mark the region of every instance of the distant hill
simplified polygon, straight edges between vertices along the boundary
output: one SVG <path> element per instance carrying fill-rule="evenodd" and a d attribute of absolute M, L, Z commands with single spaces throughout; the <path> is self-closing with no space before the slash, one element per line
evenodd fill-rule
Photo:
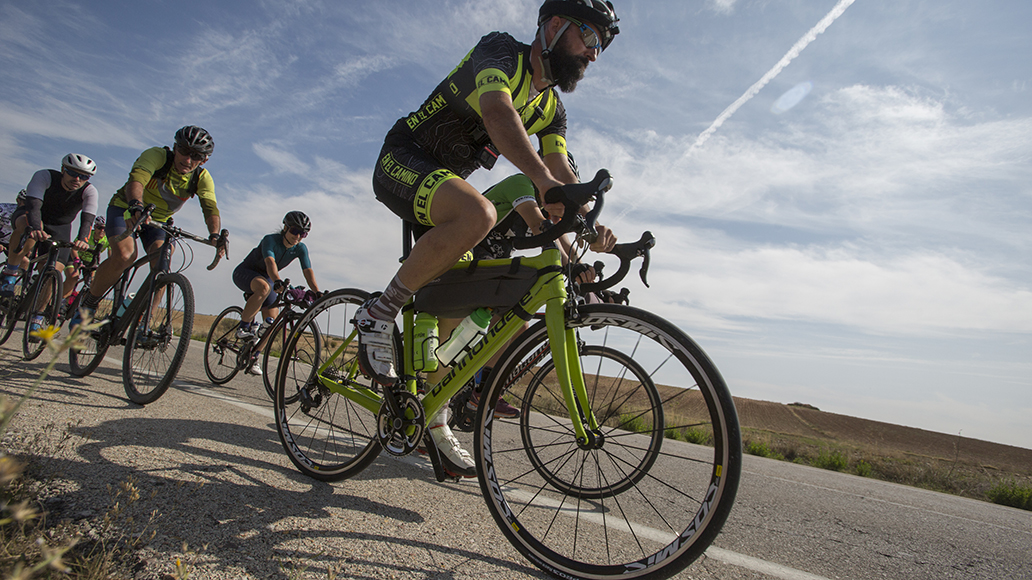
<path fill-rule="evenodd" d="M 978 470 L 990 470 L 1032 477 L 1032 450 L 955 435 L 946 434 L 821 411 L 811 406 L 797 403 L 791 405 L 735 397 L 735 403 L 746 441 L 752 435 L 767 435 L 774 440 L 794 441 L 818 445 L 822 443 L 843 445 L 864 452 L 887 456 L 896 456 L 950 463 L 956 462 Z"/>

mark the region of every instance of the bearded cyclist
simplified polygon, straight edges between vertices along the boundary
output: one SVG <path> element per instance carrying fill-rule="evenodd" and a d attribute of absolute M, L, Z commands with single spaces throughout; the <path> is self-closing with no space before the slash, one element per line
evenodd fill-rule
<path fill-rule="evenodd" d="M 491 168 L 499 155 L 505 156 L 543 192 L 577 181 L 566 158 L 566 112 L 556 89 L 572 93 L 588 66 L 607 48 L 619 31 L 612 2 L 597 0 L 547 0 L 540 6 L 536 39 L 528 46 L 505 33 L 494 32 L 484 36 L 418 110 L 399 120 L 388 133 L 374 170 L 373 185 L 376 197 L 403 220 L 413 223 L 417 238 L 410 255 L 382 294 L 371 299 L 358 310 L 354 320 L 359 332 L 359 361 L 365 374 L 385 385 L 396 381 L 392 340 L 395 316 L 413 293 L 456 263 L 463 254 L 481 241 L 495 224 L 496 214 L 492 203 L 465 180 L 479 167 Z M 476 477 L 473 459 L 447 427 L 448 407 L 427 422 L 450 475 Z M 539 156 L 528 135 L 537 135 L 543 157 Z"/>

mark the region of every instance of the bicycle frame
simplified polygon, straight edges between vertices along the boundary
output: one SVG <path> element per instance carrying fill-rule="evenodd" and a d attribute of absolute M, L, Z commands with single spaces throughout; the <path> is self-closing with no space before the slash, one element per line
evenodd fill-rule
<path fill-rule="evenodd" d="M 590 440 L 586 431 L 598 429 L 599 425 L 591 409 L 580 365 L 574 331 L 565 327 L 564 307 L 567 297 L 565 280 L 561 268 L 561 254 L 553 243 L 537 256 L 521 258 L 521 263 L 544 272 L 515 308 L 508 310 L 479 343 L 454 363 L 449 373 L 435 385 L 429 386 L 421 401 L 426 417 L 434 417 L 465 384 L 522 330 L 524 323 L 543 306 L 550 344 L 557 373 L 577 438 L 581 441 Z M 318 376 L 322 385 L 375 413 L 382 407 L 384 397 L 371 389 L 353 386 L 354 382 L 349 380 L 343 384 L 322 375 L 356 338 L 356 330 L 352 332 L 318 369 Z M 412 339 L 414 316 L 410 301 L 404 311 L 404 369 L 412 369 L 414 343 Z M 415 375 L 408 373 L 403 376 L 406 389 L 416 395 L 419 379 Z M 511 259 L 481 260 L 483 266 L 510 265 Z M 348 379 L 353 379 L 359 371 L 356 364 L 349 372 Z M 453 268 L 465 268 L 467 263 L 461 262 Z"/>

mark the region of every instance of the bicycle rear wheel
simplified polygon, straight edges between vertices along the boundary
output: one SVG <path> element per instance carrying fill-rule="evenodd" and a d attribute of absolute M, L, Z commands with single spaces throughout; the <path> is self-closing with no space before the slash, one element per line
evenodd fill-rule
<path fill-rule="evenodd" d="M 290 460 L 302 473 L 322 481 L 335 481 L 355 475 L 375 460 L 381 450 L 377 435 L 377 418 L 375 413 L 329 388 L 324 381 L 331 381 L 343 387 L 372 391 L 375 387 L 371 380 L 359 374 L 357 357 L 357 337 L 353 336 L 354 325 L 350 322 L 356 310 L 368 297 L 368 292 L 352 289 L 343 289 L 329 293 L 315 303 L 298 322 L 299 328 L 309 328 L 316 323 L 320 332 L 296 332 L 291 335 L 278 367 L 274 404 L 277 432 Z M 350 343 L 320 376 L 317 370 L 349 339 Z"/>
<path fill-rule="evenodd" d="M 69 371 L 73 376 L 84 377 L 92 373 L 103 360 L 110 345 L 109 337 L 111 333 L 110 321 L 99 329 L 81 333 L 79 337 L 80 349 L 69 349 Z M 110 318 L 112 302 L 109 293 L 108 297 L 100 301 L 93 316 L 93 321 L 102 320 Z M 82 301 L 88 293 L 88 287 L 84 287 L 73 302 L 69 311 L 73 313 L 79 310 Z"/>
<path fill-rule="evenodd" d="M 154 290 L 145 297 L 152 302 L 141 309 L 129 329 L 123 357 L 123 382 L 127 395 L 133 402 L 143 405 L 157 400 L 170 386 L 185 358 L 191 338 L 194 314 L 194 295 L 189 281 L 181 273 L 166 273 L 158 276 L 154 283 Z"/>
<path fill-rule="evenodd" d="M 283 360 L 283 352 L 291 337 L 297 328 L 301 328 L 300 321 L 302 314 L 294 312 L 282 318 L 280 323 L 267 330 L 270 335 L 262 354 L 263 374 L 263 380 L 267 393 L 273 402 L 276 398 L 276 388 L 275 381 L 279 366 Z M 323 337 L 317 321 L 313 319 L 303 327 L 305 332 L 312 335 L 298 342 L 313 342 L 314 352 L 322 352 Z M 287 404 L 294 403 L 296 399 L 288 396 L 283 403 Z"/>
<path fill-rule="evenodd" d="M 670 323 L 643 310 L 617 305 L 581 306 L 579 319 L 566 322 L 574 330 L 590 408 L 600 426 L 589 443 L 578 444 L 558 382 L 543 320 L 519 337 L 501 357 L 485 394 L 488 402 L 507 392 L 521 402 L 522 418 L 517 422 L 493 418 L 493 404 L 481 405 L 476 419 L 475 448 L 482 492 L 498 525 L 515 548 L 545 572 L 565 578 L 667 578 L 688 566 L 710 545 L 728 516 L 735 497 L 741 469 L 741 440 L 733 400 L 716 368 L 694 341 Z"/>
<path fill-rule="evenodd" d="M 236 332 L 242 319 L 242 308 L 238 306 L 230 306 L 220 313 L 211 326 L 205 344 L 203 357 L 205 373 L 211 382 L 218 385 L 224 384 L 234 378 L 239 371 L 238 359 L 242 350 L 248 348 L 251 339 L 240 339 L 236 337 Z"/>
<path fill-rule="evenodd" d="M 56 325 L 61 303 L 61 277 L 56 271 L 44 271 L 40 276 L 38 284 L 31 290 L 32 294 L 28 303 L 22 343 L 23 355 L 24 360 L 28 361 L 37 358 L 46 347 L 46 342 L 39 337 L 32 335 L 32 324 L 36 315 L 42 316 L 41 329 Z M 46 301 L 41 300 L 44 295 L 50 296 Z"/>

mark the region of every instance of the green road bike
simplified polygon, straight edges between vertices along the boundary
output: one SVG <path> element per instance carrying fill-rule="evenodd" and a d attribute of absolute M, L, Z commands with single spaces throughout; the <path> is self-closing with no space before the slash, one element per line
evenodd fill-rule
<path fill-rule="evenodd" d="M 589 240 L 611 180 L 603 169 L 592 182 L 549 191 L 545 201 L 566 204 L 563 220 L 548 231 L 514 243 L 519 248 L 543 246 L 538 256 L 457 264 L 453 271 L 517 265 L 533 269 L 532 286 L 513 307 L 495 312 L 498 319 L 481 341 L 467 351 L 438 383 L 431 385 L 415 367 L 418 345 L 412 336 L 417 306 L 410 302 L 403 311 L 402 333 L 396 333 L 396 366 L 400 379 L 393 388 L 381 388 L 359 372 L 353 314 L 369 295 L 361 290 L 336 290 L 316 302 L 298 324 L 318 321 L 322 340 L 302 331 L 290 337 L 277 377 L 275 420 L 280 439 L 292 463 L 303 473 L 327 482 L 353 476 L 371 464 L 382 451 L 402 456 L 422 447 L 429 454 L 439 481 L 447 479 L 425 424 L 498 352 L 503 352 L 486 381 L 474 422 L 474 452 L 480 487 L 488 508 L 507 540 L 536 566 L 559 578 L 667 578 L 688 566 L 713 542 L 732 508 L 741 472 L 741 441 L 735 406 L 721 375 L 701 348 L 680 329 L 655 314 L 622 304 L 581 304 L 573 293 L 572 271 L 563 266 L 554 239 L 569 230 Z M 495 402 L 503 395 L 522 410 L 518 420 L 494 417 Z M 594 209 L 584 218 L 576 211 L 594 197 Z"/>

